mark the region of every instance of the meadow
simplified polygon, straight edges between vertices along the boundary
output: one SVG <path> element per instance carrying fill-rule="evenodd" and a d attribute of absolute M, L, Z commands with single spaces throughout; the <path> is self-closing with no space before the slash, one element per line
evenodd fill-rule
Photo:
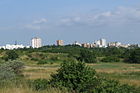
<path fill-rule="evenodd" d="M 100 76 L 111 79 L 118 80 L 123 84 L 127 84 L 137 86 L 135 87 L 140 87 L 140 64 L 136 64 L 118 63 L 98 63 L 94 64 L 86 64 L 89 66 L 95 69 L 99 76 Z M 31 66 L 29 65 L 24 67 L 23 72 L 25 79 L 28 80 L 42 79 L 50 79 L 50 75 L 56 73 L 57 70 L 59 69 L 60 65 L 59 63 L 55 64 L 51 64 L 36 66 L 36 65 Z M 22 81 L 18 87 L 16 84 L 10 83 L 7 85 L 5 85 L 5 88 L 0 88 L 0 93 L 67 93 L 67 91 L 63 91 L 58 89 L 51 88 L 43 91 L 37 91 L 33 90 L 27 86 L 26 82 Z"/>
<path fill-rule="evenodd" d="M 57 48 L 51 49 L 51 48 L 44 51 L 44 49 L 38 50 L 19 50 L 15 51 L 18 55 L 17 61 L 20 61 L 24 63 L 24 67 L 22 70 L 22 74 L 25 76 L 19 81 L 14 83 L 12 82 L 8 82 L 8 83 L 4 85 L 0 85 L 0 93 L 68 93 L 68 91 L 66 90 L 62 90 L 55 88 L 50 87 L 45 90 L 41 91 L 37 91 L 33 89 L 28 86 L 28 80 L 45 79 L 51 79 L 51 75 L 57 73 L 57 71 L 60 67 L 60 65 L 62 62 L 66 62 L 75 60 L 78 61 L 77 57 L 81 56 L 81 58 L 85 58 L 85 62 L 88 61 L 90 62 L 90 61 L 86 59 L 89 56 L 93 54 L 84 50 L 83 53 L 89 54 L 91 54 L 87 56 L 85 55 L 81 55 L 79 51 L 82 48 L 77 48 L 76 50 L 74 46 L 73 50 L 71 47 L 67 49 L 67 47 L 63 48 L 60 50 L 58 46 L 58 50 Z M 86 65 L 91 67 L 92 68 L 96 71 L 98 76 L 103 77 L 105 78 L 119 81 L 121 84 L 125 84 L 132 85 L 136 87 L 140 87 L 140 64 L 131 63 L 127 63 L 122 60 L 123 56 L 124 57 L 123 55 L 127 50 L 126 51 L 122 49 L 122 55 L 119 55 L 119 52 L 115 52 L 121 50 L 117 50 L 111 49 L 115 51 L 114 53 L 113 51 L 114 56 L 110 56 L 113 58 L 108 58 L 108 60 L 101 60 L 104 58 L 109 56 L 111 55 L 107 55 L 111 52 L 107 52 L 104 49 L 99 51 L 100 50 L 96 49 L 97 52 L 95 53 L 97 57 L 98 58 L 95 57 L 94 59 L 94 56 L 89 57 L 89 60 L 90 58 L 93 62 L 89 63 L 87 62 Z M 2 50 L 1 49 L 0 58 L 0 62 L 2 63 L 6 62 L 4 61 L 7 56 L 6 51 Z M 117 55 L 117 60 L 119 57 L 120 61 L 118 62 L 113 62 L 116 61 L 116 53 Z M 99 54 L 99 53 L 103 51 L 104 51 L 104 55 L 103 53 Z M 100 62 L 102 61 L 110 61 L 108 62 Z M 95 61 L 95 58 L 97 59 L 95 63 L 94 61 Z M 110 49 L 106 50 L 109 51 L 110 51 Z M 86 49 L 90 51 L 92 50 Z M 94 50 L 93 50 L 94 52 L 96 51 Z M 70 53 L 74 52 L 73 53 L 73 54 Z"/>
<path fill-rule="evenodd" d="M 140 86 L 140 64 L 135 64 L 119 63 L 98 63 L 94 64 L 86 64 L 88 65 L 96 70 L 96 71 L 100 76 L 105 77 L 112 79 L 118 80 L 122 83 L 126 83 L 131 85 Z M 54 65 L 38 66 L 29 66 L 25 67 L 24 72 L 24 76 L 25 74 L 26 78 L 31 79 L 46 78 L 49 79 L 51 74 L 56 73 L 56 71 L 59 67 L 59 64 L 52 64 Z"/>

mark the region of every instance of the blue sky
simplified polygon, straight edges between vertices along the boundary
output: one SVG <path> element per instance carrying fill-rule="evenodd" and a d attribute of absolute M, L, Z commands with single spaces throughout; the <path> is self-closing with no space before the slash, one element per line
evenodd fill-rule
<path fill-rule="evenodd" d="M 26 45 L 30 44 L 30 39 L 33 37 L 37 36 L 42 38 L 44 44 L 54 44 L 57 39 L 61 39 L 65 41 L 67 43 L 71 43 L 75 41 L 84 42 L 88 42 L 92 43 L 95 39 L 105 38 L 109 41 L 119 41 L 125 43 L 140 43 L 140 0 L 0 0 L 0 45 L 3 45 L 8 43 L 12 44 L 16 41 L 21 44 L 21 43 Z"/>

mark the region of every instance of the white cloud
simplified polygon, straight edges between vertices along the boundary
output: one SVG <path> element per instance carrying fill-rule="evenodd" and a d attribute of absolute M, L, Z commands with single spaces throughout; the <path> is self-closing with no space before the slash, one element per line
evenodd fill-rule
<path fill-rule="evenodd" d="M 71 27 L 79 27 L 84 28 L 84 26 L 89 27 L 87 26 L 92 27 L 100 27 L 100 28 L 104 26 L 114 26 L 118 27 L 116 26 L 133 25 L 133 26 L 135 25 L 139 25 L 140 23 L 140 8 L 128 7 L 119 7 L 116 9 L 111 11 L 107 11 L 101 12 L 91 13 L 79 15 L 73 16 L 63 17 L 59 19 L 54 20 L 56 21 L 48 22 L 49 21 L 45 18 L 41 18 L 40 20 L 36 20 L 32 22 L 29 24 L 25 25 L 25 28 L 36 30 L 48 29 L 48 27 L 51 29 L 56 28 L 68 26 Z"/>
<path fill-rule="evenodd" d="M 44 18 L 43 18 L 39 20 L 36 20 L 32 23 L 35 24 L 42 24 L 48 22 L 48 20 Z"/>
<path fill-rule="evenodd" d="M 25 25 L 24 28 L 29 29 L 36 30 L 40 30 L 41 28 L 41 27 L 37 25 L 27 24 L 29 25 Z"/>
<path fill-rule="evenodd" d="M 42 28 L 46 28 L 43 26 L 47 24 L 46 23 L 49 21 L 47 19 L 43 18 L 39 20 L 36 20 L 28 24 L 24 25 L 25 30 L 26 29 L 37 30 L 41 30 Z"/>
<path fill-rule="evenodd" d="M 86 25 L 97 26 L 102 25 L 100 26 L 105 25 L 120 25 L 135 24 L 139 24 L 140 22 L 140 8 L 124 7 L 118 7 L 116 10 L 112 11 L 107 11 L 99 13 L 89 14 L 87 14 L 76 16 L 64 18 L 63 17 L 60 21 L 61 25 L 65 25 L 69 24 L 68 26 L 74 25 L 78 25 L 82 24 Z"/>

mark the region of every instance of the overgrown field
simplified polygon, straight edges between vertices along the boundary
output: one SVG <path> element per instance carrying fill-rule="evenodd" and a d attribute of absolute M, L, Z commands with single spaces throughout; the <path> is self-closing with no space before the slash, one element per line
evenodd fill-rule
<path fill-rule="evenodd" d="M 86 64 L 94 68 L 98 73 L 100 75 L 103 77 L 106 77 L 112 79 L 118 80 L 122 83 L 127 83 L 131 85 L 133 85 L 140 86 L 140 64 L 135 64 L 119 63 L 98 63 L 94 64 Z M 59 67 L 59 64 L 52 64 L 54 65 L 42 66 L 27 66 L 24 70 L 24 76 L 25 74 L 26 78 L 31 79 L 46 78 L 48 79 L 52 73 L 56 73 L 56 71 Z"/>
<path fill-rule="evenodd" d="M 58 47 L 54 46 L 43 47 L 39 49 L 22 49 L 10 51 L 11 50 L 0 50 L 0 80 L 1 78 L 0 85 L 0 93 L 68 93 L 68 89 L 60 89 L 51 87 L 47 87 L 47 89 L 39 91 L 34 90 L 34 89 L 29 86 L 30 81 L 33 81 L 39 79 L 44 79 L 48 80 L 52 79 L 51 75 L 53 74 L 57 74 L 57 70 L 61 67 L 60 63 L 73 62 L 82 62 L 86 64 L 88 66 L 92 68 L 97 72 L 97 76 L 108 79 L 109 80 L 116 80 L 120 82 L 120 84 L 126 84 L 131 85 L 137 87 L 135 88 L 140 87 L 140 49 L 127 49 L 119 48 L 121 49 L 116 48 L 98 49 L 87 49 L 75 46 Z M 12 66 L 8 65 L 10 61 L 16 61 L 20 63 L 16 64 L 12 64 L 17 66 L 16 68 L 14 65 L 12 71 L 11 68 Z M 24 63 L 24 68 L 22 68 L 22 71 L 18 72 L 18 70 L 14 72 L 15 69 L 19 69 L 18 66 L 21 66 L 20 62 Z M 7 83 L 3 83 L 3 80 L 10 78 L 11 79 L 10 77 L 14 77 L 15 81 L 11 81 L 9 80 L 5 82 Z M 3 65 L 2 67 L 1 64 L 5 64 L 5 66 L 3 70 Z M 38 87 L 42 87 L 41 83 Z M 19 73 L 19 76 L 22 75 L 21 77 L 17 77 Z M 41 82 L 36 82 L 39 83 Z"/>
<path fill-rule="evenodd" d="M 119 80 L 121 83 L 125 84 L 134 85 L 138 87 L 140 87 L 140 64 L 135 64 L 119 63 L 98 63 L 94 64 L 86 64 L 88 65 L 96 70 L 100 76 L 105 77 L 111 79 Z M 33 80 L 42 78 L 43 79 L 50 79 L 50 75 L 57 72 L 55 71 L 60 68 L 60 64 L 58 63 L 59 64 L 55 64 L 49 65 L 50 64 L 43 66 L 25 66 L 24 70 L 23 71 L 24 76 L 25 74 L 25 79 L 28 80 L 28 79 Z M 23 81 L 18 85 L 15 84 L 17 83 L 7 83 L 9 84 L 5 85 L 5 88 L 0 88 L 0 93 L 67 93 L 67 91 L 62 91 L 58 89 L 51 88 L 43 91 L 35 91 L 28 87 L 26 83 L 28 83 Z"/>

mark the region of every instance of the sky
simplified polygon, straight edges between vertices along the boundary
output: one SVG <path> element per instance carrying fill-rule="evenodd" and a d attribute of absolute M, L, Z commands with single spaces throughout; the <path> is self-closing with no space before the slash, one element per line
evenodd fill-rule
<path fill-rule="evenodd" d="M 131 43 L 129 44 L 135 43 L 133 44 L 138 43 L 140 44 L 140 0 L 0 0 L 0 45 L 10 44 L 14 44 L 15 40 L 19 44 L 30 45 L 30 40 L 34 37 L 38 37 L 42 38 L 44 46 L 45 45 L 55 44 L 57 39 L 58 40 L 64 40 L 66 45 L 67 44 L 75 42 L 73 41 L 78 41 L 82 43 L 86 43 L 87 42 L 91 43 L 98 39 L 103 38 L 107 39 L 108 42 L 118 41 L 124 43 Z"/>

